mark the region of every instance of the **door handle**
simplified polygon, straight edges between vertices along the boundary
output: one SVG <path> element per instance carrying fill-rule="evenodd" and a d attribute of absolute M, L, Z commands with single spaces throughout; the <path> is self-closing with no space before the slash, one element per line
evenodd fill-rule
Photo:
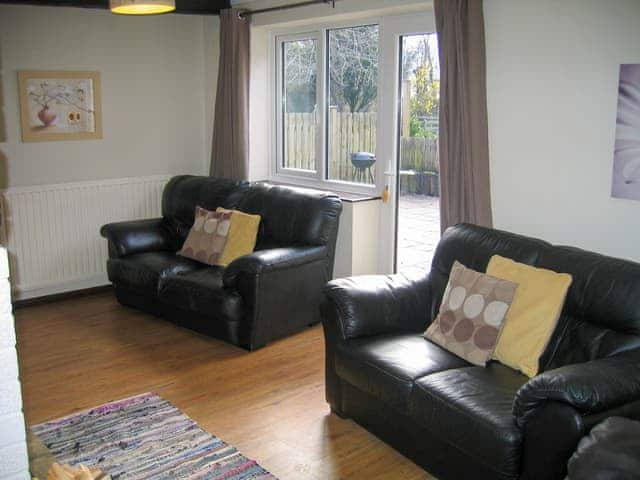
<path fill-rule="evenodd" d="M 385 185 L 385 186 L 381 194 L 381 198 L 383 202 L 384 203 L 388 203 L 390 197 L 389 186 L 390 185 Z"/>

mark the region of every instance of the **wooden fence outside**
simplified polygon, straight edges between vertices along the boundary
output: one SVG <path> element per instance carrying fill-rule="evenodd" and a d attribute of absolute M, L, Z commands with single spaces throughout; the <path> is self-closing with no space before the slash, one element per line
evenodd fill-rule
<path fill-rule="evenodd" d="M 329 139 L 328 143 L 329 177 L 336 180 L 353 181 L 355 170 L 350 159 L 350 154 L 356 152 L 376 152 L 377 116 L 375 112 L 353 113 L 339 112 L 334 108 L 329 108 Z M 290 168 L 313 170 L 316 147 L 315 113 L 286 113 L 285 118 L 285 165 Z M 400 148 L 400 170 L 411 170 L 417 172 L 438 172 L 438 138 L 402 137 Z M 376 164 L 370 168 L 375 177 Z"/>
<path fill-rule="evenodd" d="M 292 168 L 310 170 L 316 169 L 314 163 L 315 156 L 316 134 L 315 113 L 286 113 L 284 129 L 285 133 L 284 139 L 285 141 L 284 163 L 287 168 Z"/>
<path fill-rule="evenodd" d="M 438 138 L 408 137 L 402 137 L 400 148 L 400 170 L 412 170 L 416 172 L 432 172 L 439 173 L 438 146 Z"/>

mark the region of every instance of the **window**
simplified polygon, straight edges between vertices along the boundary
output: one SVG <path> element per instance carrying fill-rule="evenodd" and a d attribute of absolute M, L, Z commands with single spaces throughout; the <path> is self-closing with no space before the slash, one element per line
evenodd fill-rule
<path fill-rule="evenodd" d="M 342 28 L 331 28 L 318 32 L 277 38 L 277 170 L 279 174 L 314 178 L 322 182 L 341 182 L 362 187 L 374 185 L 376 176 L 376 140 L 378 117 L 379 25 L 362 25 Z"/>
<path fill-rule="evenodd" d="M 328 40 L 328 93 L 327 178 L 331 180 L 346 181 L 368 184 L 374 184 L 376 141 L 378 76 L 378 25 L 372 25 L 329 30 L 327 34 Z"/>
<path fill-rule="evenodd" d="M 281 42 L 282 70 L 281 74 L 282 120 L 282 166 L 287 169 L 316 172 L 316 152 L 315 141 L 317 133 L 317 40 L 306 38 Z"/>

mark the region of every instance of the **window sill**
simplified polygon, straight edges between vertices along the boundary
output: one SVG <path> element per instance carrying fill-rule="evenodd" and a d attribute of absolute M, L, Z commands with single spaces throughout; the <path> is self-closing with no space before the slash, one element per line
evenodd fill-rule
<path fill-rule="evenodd" d="M 255 183 L 260 183 L 283 186 L 287 186 L 334 193 L 339 196 L 342 201 L 348 203 L 354 203 L 381 200 L 381 196 L 376 194 L 368 194 L 339 191 L 335 189 L 331 189 L 315 187 L 311 187 L 307 185 L 288 182 L 269 180 L 260 180 Z"/>

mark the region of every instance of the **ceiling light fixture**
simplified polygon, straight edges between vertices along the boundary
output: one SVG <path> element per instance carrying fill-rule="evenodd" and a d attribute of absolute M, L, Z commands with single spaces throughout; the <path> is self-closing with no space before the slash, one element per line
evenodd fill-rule
<path fill-rule="evenodd" d="M 149 15 L 167 13 L 175 10 L 175 0 L 110 0 L 110 9 L 112 13 L 130 15 Z"/>

